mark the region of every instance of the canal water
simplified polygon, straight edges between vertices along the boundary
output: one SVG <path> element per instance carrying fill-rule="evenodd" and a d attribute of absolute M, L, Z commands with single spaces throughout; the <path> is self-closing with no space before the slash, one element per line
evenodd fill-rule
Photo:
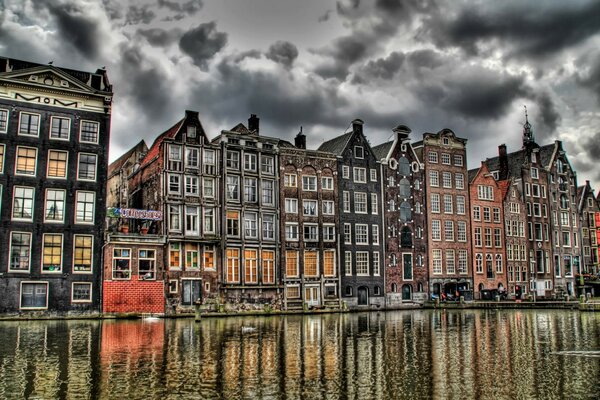
<path fill-rule="evenodd" d="M 525 399 L 596 398 L 600 392 L 600 314 L 571 311 L 537 310 L 462 310 L 448 311 L 425 310 L 393 312 L 260 317 L 208 318 L 197 324 L 191 319 L 120 320 L 116 321 L 0 321 L 0 398 L 81 399 L 182 399 L 211 398 L 234 399 L 422 399 L 437 398 L 460 399 Z"/>

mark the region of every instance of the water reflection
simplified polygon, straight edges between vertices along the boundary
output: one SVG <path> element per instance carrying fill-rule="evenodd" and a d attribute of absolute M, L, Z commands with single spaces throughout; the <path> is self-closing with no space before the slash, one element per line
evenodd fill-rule
<path fill-rule="evenodd" d="M 1 322 L 0 330 L 0 398 L 138 398 L 145 399 L 214 398 L 235 399 L 248 398 L 294 399 L 435 398 L 593 398 L 600 390 L 600 315 L 564 311 L 411 311 L 383 313 L 247 318 L 205 319 L 199 325 L 191 320 Z"/>

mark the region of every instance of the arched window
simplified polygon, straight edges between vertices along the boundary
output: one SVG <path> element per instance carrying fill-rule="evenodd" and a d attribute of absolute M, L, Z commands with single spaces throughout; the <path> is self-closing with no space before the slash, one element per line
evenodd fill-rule
<path fill-rule="evenodd" d="M 392 266 L 396 266 L 397 264 L 397 259 L 395 254 L 393 252 L 390 256 L 390 265 Z"/>
<path fill-rule="evenodd" d="M 487 278 L 489 279 L 493 279 L 494 276 L 493 271 L 493 265 L 492 256 L 491 254 L 487 254 L 486 257 L 486 261 L 485 259 Z"/>
<path fill-rule="evenodd" d="M 422 229 L 421 227 L 417 227 L 416 232 L 416 237 L 418 238 L 422 238 Z"/>
<path fill-rule="evenodd" d="M 420 190 L 420 180 L 416 179 L 414 181 L 414 189 L 416 190 Z"/>
<path fill-rule="evenodd" d="M 401 203 L 400 208 L 400 217 L 401 221 L 406 222 L 411 220 L 412 218 L 411 205 L 407 202 L 405 201 Z"/>
<path fill-rule="evenodd" d="M 392 198 L 392 200 L 389 200 L 389 211 L 395 211 L 395 202 Z"/>
<path fill-rule="evenodd" d="M 412 233 L 410 228 L 408 227 L 403 227 L 401 231 L 401 237 L 400 244 L 401 242 L 401 247 L 412 247 Z"/>
<path fill-rule="evenodd" d="M 411 168 L 410 167 L 410 163 L 406 157 L 401 157 L 398 162 L 398 173 L 402 176 L 406 176 L 410 175 Z"/>
<path fill-rule="evenodd" d="M 478 273 L 483 273 L 483 259 L 482 254 L 478 253 L 477 255 L 476 253 L 475 265 L 477 274 Z"/>
<path fill-rule="evenodd" d="M 417 256 L 417 265 L 422 266 L 423 266 L 423 258 L 421 254 L 420 254 L 418 255 Z M 421 289 L 420 291 L 422 291 Z"/>
<path fill-rule="evenodd" d="M 395 185 L 395 178 L 394 176 L 390 176 L 388 179 L 388 186 L 390 187 L 394 187 Z"/>
<path fill-rule="evenodd" d="M 415 205 L 415 213 L 417 214 L 421 214 L 421 204 L 420 202 L 416 202 Z"/>
<path fill-rule="evenodd" d="M 410 182 L 405 178 L 404 178 L 400 180 L 399 185 L 399 193 L 401 198 L 410 198 L 411 192 L 410 186 Z"/>
<path fill-rule="evenodd" d="M 502 256 L 501 254 L 497 254 L 495 257 L 496 271 L 496 273 L 502 273 L 503 269 L 503 265 Z"/>

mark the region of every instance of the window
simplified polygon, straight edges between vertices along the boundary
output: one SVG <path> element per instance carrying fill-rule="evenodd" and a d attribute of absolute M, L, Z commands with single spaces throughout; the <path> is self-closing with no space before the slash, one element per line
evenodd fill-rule
<path fill-rule="evenodd" d="M 345 252 L 344 265 L 344 272 L 345 276 L 351 276 L 352 274 L 352 253 L 351 251 L 347 251 Z"/>
<path fill-rule="evenodd" d="M 365 183 L 367 182 L 366 175 L 366 168 L 354 167 L 353 170 L 354 178 L 354 182 L 359 183 Z"/>
<path fill-rule="evenodd" d="M 363 251 L 359 251 L 357 252 L 356 253 L 356 271 L 357 275 L 369 275 L 369 252 Z"/>
<path fill-rule="evenodd" d="M 360 224 L 356 224 L 355 227 L 355 236 L 356 244 L 368 244 L 368 225 Z"/>
<path fill-rule="evenodd" d="M 404 226 L 401 230 L 400 235 L 400 246 L 405 248 L 409 248 L 413 246 L 412 238 L 412 234 L 411 230 L 408 226 Z"/>
<path fill-rule="evenodd" d="M 297 241 L 298 239 L 299 234 L 298 229 L 298 225 L 294 223 L 286 223 L 285 228 L 285 236 L 287 241 Z"/>
<path fill-rule="evenodd" d="M 318 276 L 318 251 L 306 251 L 304 254 L 304 272 L 305 276 L 314 277 Z"/>
<path fill-rule="evenodd" d="M 209 198 L 214 198 L 215 190 L 215 178 L 203 177 L 203 193 L 204 197 Z"/>
<path fill-rule="evenodd" d="M 484 207 L 483 210 L 483 220 L 486 222 L 491 222 L 491 218 L 490 209 L 489 207 Z"/>
<path fill-rule="evenodd" d="M 185 206 L 185 233 L 188 235 L 198 235 L 199 231 L 198 221 L 198 217 L 199 207 L 195 206 Z"/>
<path fill-rule="evenodd" d="M 98 144 L 99 126 L 98 122 L 85 121 L 81 121 L 80 136 L 80 141 L 83 142 Z"/>
<path fill-rule="evenodd" d="M 227 200 L 235 200 L 235 201 L 239 200 L 239 181 L 240 177 L 235 175 L 227 175 L 226 180 L 226 187 L 227 191 L 226 196 L 227 196 Z"/>
<path fill-rule="evenodd" d="M 501 222 L 500 217 L 500 209 L 501 208 L 495 207 L 493 209 L 493 220 L 495 223 L 499 223 Z"/>
<path fill-rule="evenodd" d="M 372 230 L 371 228 L 372 236 L 372 244 L 374 245 L 378 245 L 379 243 L 379 226 L 377 225 L 372 225 Z"/>
<path fill-rule="evenodd" d="M 448 214 L 452 214 L 453 212 L 453 200 L 452 195 L 447 194 L 445 195 L 444 196 L 444 213 Z"/>
<path fill-rule="evenodd" d="M 438 187 L 439 185 L 439 176 L 438 171 L 430 171 L 429 174 L 430 182 L 430 186 L 434 187 Z"/>
<path fill-rule="evenodd" d="M 570 247 L 571 245 L 570 234 L 571 233 L 567 231 L 563 231 L 562 234 L 562 241 L 563 247 Z"/>
<path fill-rule="evenodd" d="M 317 200 L 303 200 L 303 215 L 306 216 L 317 216 L 318 214 L 318 204 Z"/>
<path fill-rule="evenodd" d="M 406 201 L 405 201 L 400 204 L 400 220 L 403 222 L 407 222 L 411 220 L 412 218 L 412 213 L 410 204 Z"/>
<path fill-rule="evenodd" d="M 25 147 L 17 146 L 16 159 L 16 165 L 15 174 L 20 175 L 35 176 L 36 172 L 37 149 Z"/>
<path fill-rule="evenodd" d="M 199 162 L 199 149 L 197 148 L 190 147 L 186 147 L 185 154 L 185 164 L 186 168 L 198 168 Z"/>
<path fill-rule="evenodd" d="M 450 154 L 444 153 L 443 154 L 442 152 L 441 157 L 442 164 L 446 165 L 450 165 L 451 163 L 451 159 Z"/>
<path fill-rule="evenodd" d="M 461 274 L 467 274 L 467 250 L 458 250 L 458 273 Z"/>
<path fill-rule="evenodd" d="M 323 240 L 328 242 L 332 242 L 335 241 L 335 226 L 333 225 L 323 225 Z"/>
<path fill-rule="evenodd" d="M 501 234 L 501 229 L 499 228 L 494 228 L 494 246 L 498 248 L 502 247 Z"/>
<path fill-rule="evenodd" d="M 274 158 L 270 156 L 261 156 L 261 172 L 265 174 L 273 175 L 274 171 Z"/>
<path fill-rule="evenodd" d="M 431 194 L 431 212 L 434 213 L 440 213 L 440 195 L 436 193 L 432 193 L 434 194 Z"/>
<path fill-rule="evenodd" d="M 8 120 L 8 110 L 2 109 L 0 109 L 0 133 L 5 133 L 7 132 Z"/>
<path fill-rule="evenodd" d="M 96 181 L 97 155 L 93 154 L 80 153 L 78 161 L 78 170 L 77 175 L 79 180 Z M 66 166 L 66 157 L 65 159 L 65 168 Z M 66 176 L 66 170 L 65 173 Z"/>
<path fill-rule="evenodd" d="M 142 280 L 152 280 L 156 278 L 155 272 L 156 268 L 156 255 L 155 250 L 147 249 L 140 249 L 138 252 L 138 271 L 140 276 Z"/>
<path fill-rule="evenodd" d="M 295 250 L 288 250 L 285 255 L 286 269 L 286 277 L 299 277 L 299 269 L 298 256 L 299 252 Z"/>
<path fill-rule="evenodd" d="M 324 250 L 323 253 L 323 269 L 324 267 L 323 274 L 327 277 L 331 277 L 336 275 L 335 272 L 335 264 L 336 266 L 335 257 L 335 250 Z"/>
<path fill-rule="evenodd" d="M 226 214 L 226 223 L 227 235 L 232 236 L 239 236 L 239 211 L 235 210 L 229 210 Z"/>
<path fill-rule="evenodd" d="M 177 270 L 181 269 L 181 247 L 180 243 L 171 243 L 169 246 L 169 269 L 173 270 Z"/>
<path fill-rule="evenodd" d="M 476 221 L 481 221 L 481 208 L 478 206 L 474 206 L 473 209 L 473 220 Z"/>
<path fill-rule="evenodd" d="M 271 214 L 267 214 L 262 216 L 262 224 L 263 232 L 262 236 L 264 240 L 274 240 L 275 238 L 275 216 Z"/>
<path fill-rule="evenodd" d="M 256 171 L 256 161 L 257 155 L 252 153 L 244 153 L 244 170 L 249 171 Z"/>
<path fill-rule="evenodd" d="M 18 135 L 34 136 L 39 136 L 40 115 L 31 113 L 21 112 L 20 114 Z"/>
<path fill-rule="evenodd" d="M 537 179 L 539 178 L 538 169 L 534 167 L 531 167 L 531 178 L 533 179 Z"/>
<path fill-rule="evenodd" d="M 344 223 L 344 243 L 347 244 L 351 244 L 352 242 L 351 228 L 351 224 L 347 223 Z"/>
<path fill-rule="evenodd" d="M 531 193 L 533 197 L 540 197 L 540 186 L 536 184 L 532 184 L 531 187 Z"/>
<path fill-rule="evenodd" d="M 70 119 L 66 118 L 56 117 L 51 117 L 50 139 L 65 140 L 69 140 L 70 132 Z"/>
<path fill-rule="evenodd" d="M 298 201 L 297 199 L 289 198 L 285 198 L 285 212 L 288 213 L 297 214 L 298 210 Z"/>
<path fill-rule="evenodd" d="M 316 191 L 317 189 L 317 177 L 315 176 L 311 176 L 305 175 L 303 176 L 302 177 L 302 190 L 307 191 Z"/>
<path fill-rule="evenodd" d="M 443 172 L 442 175 L 442 183 L 444 188 L 452 188 L 452 174 L 449 172 Z"/>
<path fill-rule="evenodd" d="M 244 178 L 244 201 L 253 203 L 257 202 L 257 179 L 255 178 Z"/>
<path fill-rule="evenodd" d="M 318 226 L 315 224 L 304 224 L 304 240 L 307 241 L 318 241 Z"/>
<path fill-rule="evenodd" d="M 482 274 L 483 272 L 483 257 L 481 253 L 477 253 L 475 259 L 475 265 L 476 273 Z"/>
<path fill-rule="evenodd" d="M 181 229 L 181 225 L 180 206 L 177 206 L 169 205 L 169 229 L 173 231 L 180 231 Z"/>
<path fill-rule="evenodd" d="M 402 178 L 399 182 L 399 193 L 400 197 L 405 199 L 411 197 L 411 188 L 410 183 L 407 178 Z"/>
<path fill-rule="evenodd" d="M 298 285 L 287 285 L 286 288 L 286 297 L 289 298 L 300 298 L 300 290 Z"/>
<path fill-rule="evenodd" d="M 363 192 L 355 192 L 354 198 L 354 202 L 355 212 L 358 213 L 367 213 L 367 194 Z"/>
<path fill-rule="evenodd" d="M 444 221 L 444 230 L 445 240 L 448 241 L 454 241 L 454 225 L 453 221 Z"/>
<path fill-rule="evenodd" d="M 261 254 L 262 260 L 262 282 L 268 284 L 273 284 L 275 281 L 275 268 L 274 264 L 275 258 L 275 252 L 270 250 L 262 250 Z"/>
<path fill-rule="evenodd" d="M 460 215 L 464 215 L 466 213 L 465 208 L 465 197 L 463 196 L 456 196 L 456 213 Z"/>
<path fill-rule="evenodd" d="M 491 186 L 482 185 L 478 185 L 478 199 L 483 200 L 493 200 L 493 187 Z"/>
<path fill-rule="evenodd" d="M 454 165 L 457 166 L 463 166 L 463 156 L 461 155 L 454 155 Z"/>
<path fill-rule="evenodd" d="M 75 223 L 94 223 L 95 203 L 95 192 L 77 191 L 76 198 L 76 214 Z"/>
<path fill-rule="evenodd" d="M 12 219 L 24 221 L 33 222 L 33 209 L 34 195 L 35 189 L 31 187 L 27 187 L 15 186 L 13 192 L 13 200 Z"/>
<path fill-rule="evenodd" d="M 497 254 L 495 257 L 495 259 L 496 273 L 501 274 L 499 273 L 503 273 L 503 263 L 502 256 L 501 254 Z"/>
<path fill-rule="evenodd" d="M 344 191 L 343 194 L 343 211 L 346 212 L 350 212 L 350 207 L 351 209 L 350 202 L 350 194 L 348 191 Z"/>
<path fill-rule="evenodd" d="M 349 179 L 350 169 L 349 171 L 349 166 L 342 166 L 342 177 L 345 179 Z"/>
<path fill-rule="evenodd" d="M 188 195 L 192 196 L 196 196 L 199 194 L 198 181 L 198 177 L 196 176 L 185 176 L 185 194 Z"/>
<path fill-rule="evenodd" d="M 244 252 L 244 279 L 246 283 L 257 283 L 257 249 L 246 249 Z"/>
<path fill-rule="evenodd" d="M 31 233 L 17 232 L 11 232 L 10 241 L 10 259 L 8 271 L 11 272 L 28 272 L 30 268 L 31 250 Z"/>
<path fill-rule="evenodd" d="M 203 259 L 203 266 L 204 270 L 215 270 L 215 252 L 213 247 L 211 246 L 204 246 Z"/>
<path fill-rule="evenodd" d="M 361 146 L 355 146 L 354 149 L 354 157 L 356 158 L 363 159 L 364 157 L 364 148 Z"/>
<path fill-rule="evenodd" d="M 335 205 L 334 201 L 328 200 L 323 200 L 322 205 L 322 211 L 323 215 L 334 215 L 335 213 Z"/>
<path fill-rule="evenodd" d="M 455 250 L 451 249 L 447 249 L 446 252 L 446 265 L 447 273 L 450 274 L 454 274 L 456 273 L 455 266 Z"/>
<path fill-rule="evenodd" d="M 92 300 L 92 284 L 85 282 L 74 282 L 72 285 L 72 298 L 71 296 L 72 303 L 90 303 Z"/>
<path fill-rule="evenodd" d="M 441 221 L 439 220 L 432 220 L 432 226 L 431 224 L 432 232 L 432 240 L 438 241 L 441 240 Z"/>
<path fill-rule="evenodd" d="M 226 154 L 226 167 L 232 169 L 239 170 L 239 152 L 228 150 Z"/>
<path fill-rule="evenodd" d="M 484 230 L 484 234 L 485 246 L 488 247 L 492 247 L 492 229 L 490 228 L 485 228 Z"/>
<path fill-rule="evenodd" d="M 322 189 L 325 190 L 332 190 L 334 189 L 333 185 L 334 183 L 334 181 L 332 177 L 322 177 Z"/>
<path fill-rule="evenodd" d="M 46 189 L 46 197 L 44 215 L 44 222 L 63 222 L 64 218 L 65 198 L 66 194 L 65 190 L 59 189 Z"/>
<path fill-rule="evenodd" d="M 380 253 L 376 251 L 372 253 L 372 257 L 373 275 L 378 276 L 380 275 Z M 375 294 L 381 294 L 379 293 L 378 292 L 378 288 L 376 285 L 375 290 L 376 288 Z"/>
<path fill-rule="evenodd" d="M 405 157 L 400 157 L 398 163 L 398 171 L 399 175 L 403 176 L 407 176 L 410 175 L 411 171 L 410 164 L 409 160 Z"/>
<path fill-rule="evenodd" d="M 130 249 L 126 248 L 114 248 L 113 251 L 112 276 L 112 280 L 130 279 L 131 269 L 131 254 Z"/>
<path fill-rule="evenodd" d="M 285 174 L 284 177 L 284 186 L 287 187 L 297 187 L 297 175 L 295 174 Z"/>
<path fill-rule="evenodd" d="M 458 173 L 456 174 L 455 175 L 455 185 L 457 189 L 464 189 L 464 176 L 462 173 Z"/>
<path fill-rule="evenodd" d="M 245 237 L 250 238 L 258 238 L 257 218 L 257 214 L 252 212 L 246 212 L 244 215 L 244 231 Z"/>
<path fill-rule="evenodd" d="M 168 149 L 168 170 L 179 171 L 182 169 L 182 150 L 181 146 L 177 145 L 169 144 Z"/>
<path fill-rule="evenodd" d="M 375 182 L 377 182 L 377 170 L 375 169 L 370 169 L 370 181 Z"/>
<path fill-rule="evenodd" d="M 73 273 L 86 273 L 92 271 L 92 257 L 93 237 L 86 235 L 74 235 L 74 244 L 73 267 Z"/>
<path fill-rule="evenodd" d="M 481 247 L 482 245 L 482 231 L 480 227 L 475 227 L 474 230 L 474 245 L 477 247 Z"/>
<path fill-rule="evenodd" d="M 4 144 L 0 144 L 0 174 L 4 172 L 4 160 L 5 150 L 5 146 Z"/>
<path fill-rule="evenodd" d="M 428 161 L 431 163 L 437 163 L 438 161 L 438 154 L 437 152 L 429 151 L 428 154 Z"/>
<path fill-rule="evenodd" d="M 458 221 L 457 224 L 457 240 L 460 242 L 466 242 L 467 240 L 466 226 L 466 222 L 462 221 Z"/>
<path fill-rule="evenodd" d="M 47 308 L 48 296 L 48 282 L 21 282 L 21 300 L 20 309 L 43 309 Z"/>
<path fill-rule="evenodd" d="M 274 203 L 274 181 L 272 180 L 261 180 L 262 192 L 262 204 L 267 205 L 273 205 Z"/>
<path fill-rule="evenodd" d="M 180 179 L 181 179 L 180 175 L 174 174 L 168 174 L 169 184 L 168 190 L 169 194 L 180 194 L 181 188 L 180 183 Z"/>
<path fill-rule="evenodd" d="M 227 265 L 226 274 L 226 281 L 229 283 L 235 283 L 240 281 L 240 260 L 239 262 L 240 254 L 240 249 L 236 248 L 227 248 L 226 253 L 226 267 Z"/>
<path fill-rule="evenodd" d="M 440 249 L 433 249 L 432 252 L 433 256 L 433 260 L 432 269 L 433 274 L 442 274 L 442 250 Z"/>

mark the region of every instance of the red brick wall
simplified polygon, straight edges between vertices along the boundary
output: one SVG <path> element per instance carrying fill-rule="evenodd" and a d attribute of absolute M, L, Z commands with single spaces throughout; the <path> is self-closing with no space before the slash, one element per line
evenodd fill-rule
<path fill-rule="evenodd" d="M 139 281 L 137 275 L 134 275 L 131 280 L 123 281 L 103 281 L 103 312 L 108 313 L 165 313 L 164 281 Z"/>

